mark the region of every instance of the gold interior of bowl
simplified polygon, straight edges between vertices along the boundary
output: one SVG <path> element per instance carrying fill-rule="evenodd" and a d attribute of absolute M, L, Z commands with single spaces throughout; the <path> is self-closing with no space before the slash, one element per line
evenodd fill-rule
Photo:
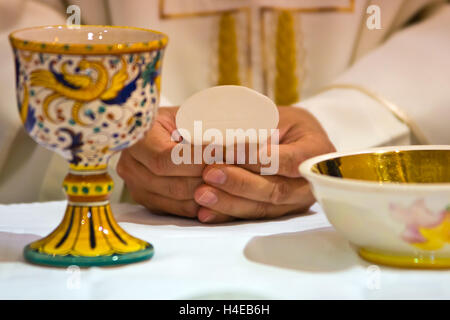
<path fill-rule="evenodd" d="M 312 167 L 312 171 L 320 174 L 348 179 L 364 180 L 367 181 L 398 183 L 450 183 L 450 150 L 407 150 L 401 151 L 377 152 L 344 156 L 319 162 Z"/>

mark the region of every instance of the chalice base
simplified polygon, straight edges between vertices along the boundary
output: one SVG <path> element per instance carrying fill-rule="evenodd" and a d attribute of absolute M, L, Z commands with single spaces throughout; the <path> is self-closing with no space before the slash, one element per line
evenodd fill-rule
<path fill-rule="evenodd" d="M 76 265 L 81 267 L 100 266 L 109 266 L 132 263 L 150 259 L 155 251 L 150 243 L 134 237 L 121 228 L 114 218 L 108 199 L 113 183 L 109 175 L 104 172 L 99 174 L 89 175 L 80 175 L 69 173 L 64 180 L 64 187 L 69 198 L 69 203 L 62 221 L 54 231 L 44 238 L 36 241 L 25 247 L 24 256 L 27 261 L 36 264 L 61 267 Z"/>

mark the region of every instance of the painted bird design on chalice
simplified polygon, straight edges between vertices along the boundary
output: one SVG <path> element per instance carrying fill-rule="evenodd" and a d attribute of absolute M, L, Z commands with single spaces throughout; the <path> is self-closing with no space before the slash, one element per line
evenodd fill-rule
<path fill-rule="evenodd" d="M 139 72 L 135 78 L 126 84 L 128 79 L 127 64 L 123 56 L 121 59 L 121 67 L 113 76 L 109 82 L 108 72 L 101 61 L 92 61 L 85 59 L 80 60 L 76 68 L 75 74 L 71 74 L 67 69 L 71 62 L 70 60 L 61 64 L 61 72 L 56 72 L 55 67 L 56 61 L 50 61 L 49 70 L 36 70 L 31 73 L 31 85 L 43 87 L 54 91 L 46 96 L 43 102 L 43 111 L 45 116 L 52 122 L 57 122 L 49 115 L 49 107 L 52 102 L 62 97 L 73 100 L 72 117 L 75 122 L 86 127 L 87 124 L 82 122 L 80 118 L 80 111 L 85 103 L 99 98 L 104 103 L 110 105 L 121 105 L 126 102 L 136 88 L 136 83 L 141 76 L 141 68 L 139 64 Z M 77 73 L 88 69 L 96 71 L 96 80 L 89 75 Z"/>

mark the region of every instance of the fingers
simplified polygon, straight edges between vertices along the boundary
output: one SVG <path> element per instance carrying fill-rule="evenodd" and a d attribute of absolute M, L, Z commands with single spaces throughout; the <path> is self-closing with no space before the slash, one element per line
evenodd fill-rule
<path fill-rule="evenodd" d="M 236 218 L 226 215 L 220 213 L 204 207 L 200 207 L 198 211 L 198 220 L 203 223 L 212 224 L 224 223 L 234 221 Z"/>
<path fill-rule="evenodd" d="M 293 145 L 269 145 L 265 148 L 261 149 L 259 155 L 257 163 L 253 164 L 248 162 L 244 164 L 239 164 L 239 166 L 246 169 L 259 174 L 272 175 L 280 175 L 286 177 L 292 177 L 290 178 L 301 177 L 297 166 L 306 159 L 305 155 L 297 148 Z"/>
<path fill-rule="evenodd" d="M 249 171 L 240 167 L 229 165 L 213 165 L 207 167 L 203 173 L 203 179 L 206 183 L 230 194 L 251 200 L 269 203 L 276 205 L 289 204 L 295 204 L 309 192 L 309 185 L 305 179 L 297 178 L 289 178 L 277 176 L 263 176 Z"/>
<path fill-rule="evenodd" d="M 132 155 L 132 157 L 150 170 L 154 174 L 160 176 L 200 176 L 203 169 L 203 164 L 175 164 L 172 158 L 172 149 L 176 146 L 179 137 L 175 134 L 176 130 L 175 117 L 177 108 L 160 108 L 153 127 L 147 133 L 145 137 L 126 150 Z M 182 158 L 185 149 L 191 150 L 191 147 L 187 148 L 183 148 L 177 155 Z"/>
<path fill-rule="evenodd" d="M 235 196 L 227 193 L 214 187 L 207 185 L 202 185 L 194 192 L 195 201 L 200 205 L 222 214 L 231 216 L 236 218 L 249 219 L 255 219 L 276 218 L 292 212 L 304 211 L 314 202 L 313 198 L 309 191 L 304 198 L 300 199 L 298 203 L 286 205 L 276 205 L 265 202 L 255 201 Z"/>
<path fill-rule="evenodd" d="M 160 107 L 155 118 L 155 123 L 157 123 L 158 124 L 168 132 L 171 133 L 177 129 L 176 126 L 176 114 L 179 108 L 180 107 Z"/>
<path fill-rule="evenodd" d="M 278 175 L 295 178 L 300 177 L 300 173 L 298 169 L 299 164 L 311 156 L 315 155 L 314 144 L 318 143 L 311 141 L 311 147 L 310 143 L 302 144 L 300 140 L 290 144 L 281 144 L 275 143 L 250 146 L 249 144 L 238 146 L 236 145 L 230 149 L 230 154 L 235 157 L 228 157 L 224 159 L 227 164 L 234 164 L 259 174 L 268 175 Z"/>
<path fill-rule="evenodd" d="M 262 149 L 263 157 L 258 157 L 258 160 L 256 164 L 251 164 L 247 162 L 244 164 L 237 164 L 241 167 L 256 173 L 262 173 L 261 169 L 271 167 L 271 170 L 267 171 L 273 175 L 279 175 L 292 178 L 301 177 L 299 170 L 299 165 L 305 160 L 315 156 L 335 151 L 334 147 L 325 134 L 319 133 L 315 133 L 310 135 L 304 135 L 296 141 L 288 144 L 272 145 L 268 145 L 266 149 Z M 265 164 L 261 159 L 265 159 L 266 162 L 270 160 L 269 164 Z"/>
<path fill-rule="evenodd" d="M 138 203 L 146 207 L 155 213 L 162 212 L 174 214 L 180 216 L 192 218 L 196 218 L 199 206 L 193 199 L 193 194 L 195 189 L 201 182 L 201 178 L 187 177 L 162 177 L 154 175 L 145 167 L 137 161 L 126 150 L 122 152 L 121 157 L 117 166 L 117 172 L 124 180 L 129 190 L 131 197 Z"/>
<path fill-rule="evenodd" d="M 117 171 L 127 185 L 131 183 L 146 191 L 164 196 L 176 200 L 186 200 L 193 199 L 193 194 L 196 188 L 202 183 L 202 179 L 199 177 L 164 177 L 155 175 L 149 170 L 136 160 L 125 150 L 121 155 L 121 157 L 117 166 Z"/>
<path fill-rule="evenodd" d="M 336 151 L 324 130 L 318 121 L 314 116 L 304 109 L 295 107 L 279 107 L 280 116 L 279 127 L 279 141 L 273 140 L 265 149 L 262 145 L 260 151 L 263 155 L 267 154 L 266 159 L 259 157 L 256 164 L 251 164 L 246 161 L 244 165 L 238 164 L 238 165 L 257 173 L 261 173 L 261 169 L 268 166 L 263 160 L 270 160 L 272 167 L 275 167 L 271 171 L 278 175 L 289 177 L 300 177 L 298 166 L 306 159 L 319 155 Z"/>
<path fill-rule="evenodd" d="M 201 164 L 176 164 L 172 158 L 172 149 L 176 146 L 176 142 L 172 141 L 170 135 L 161 127 L 156 124 L 147 134 L 146 137 L 141 140 L 131 147 L 132 148 L 127 149 L 134 158 L 156 175 L 161 176 L 200 176 L 204 166 Z M 183 157 L 184 149 L 181 149 L 177 156 Z"/>
<path fill-rule="evenodd" d="M 138 203 L 144 206 L 150 210 L 156 213 L 162 213 L 160 212 L 168 213 L 184 217 L 192 218 L 196 218 L 199 206 L 194 200 L 190 200 L 176 201 L 172 199 L 168 198 L 149 192 L 136 189 L 136 187 L 132 185 L 128 185 L 131 194 L 133 199 Z"/>

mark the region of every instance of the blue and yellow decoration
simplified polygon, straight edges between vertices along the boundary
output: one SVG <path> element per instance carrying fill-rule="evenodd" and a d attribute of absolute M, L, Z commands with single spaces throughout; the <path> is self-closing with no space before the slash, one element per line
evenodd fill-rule
<path fill-rule="evenodd" d="M 56 266 L 80 265 L 87 266 L 124 264 L 149 259 L 153 254 L 153 246 L 147 242 L 131 236 L 119 226 L 113 217 L 109 203 L 109 197 L 113 189 L 113 182 L 107 173 L 107 164 L 111 155 L 130 146 L 142 138 L 150 126 L 158 108 L 161 77 L 161 62 L 168 37 L 158 32 L 139 28 L 102 26 L 80 26 L 74 29 L 64 26 L 50 26 L 20 30 L 12 33 L 9 38 L 15 55 L 17 98 L 20 117 L 27 132 L 37 143 L 63 156 L 70 163 L 70 171 L 62 185 L 69 201 L 63 221 L 50 235 L 27 246 L 24 252 L 26 259 L 33 263 Z M 109 35 L 109 39 L 123 38 L 128 32 L 132 39 L 156 39 L 152 41 L 121 43 L 110 43 L 94 42 L 67 43 L 56 41 L 35 41 L 40 38 L 47 39 L 50 31 L 68 40 L 85 33 L 80 39 L 88 39 L 87 35 L 100 29 Z"/>

